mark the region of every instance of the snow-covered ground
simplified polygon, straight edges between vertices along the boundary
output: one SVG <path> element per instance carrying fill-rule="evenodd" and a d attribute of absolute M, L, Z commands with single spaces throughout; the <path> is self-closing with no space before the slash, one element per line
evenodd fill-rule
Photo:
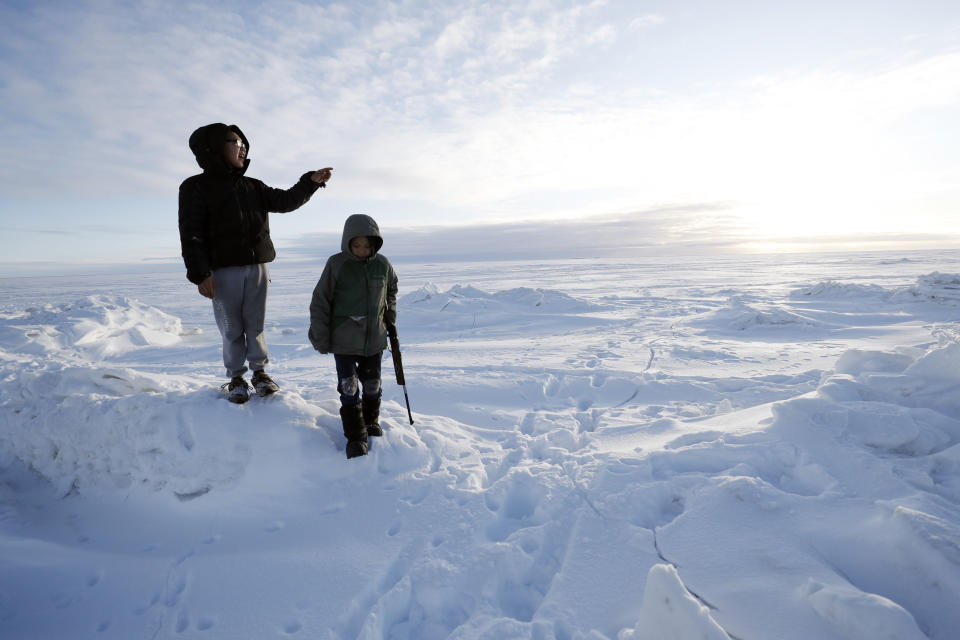
<path fill-rule="evenodd" d="M 400 335 L 415 424 L 411 426 L 387 356 L 384 367 L 386 434 L 365 458 L 345 459 L 332 357 L 315 354 L 306 341 L 309 299 L 321 265 L 275 263 L 268 315 L 271 370 L 283 393 L 236 407 L 222 397 L 219 339 L 208 303 L 177 273 L 106 277 L 21 278 L 0 281 L 0 639 L 148 638 L 491 639 L 858 640 L 956 639 L 960 620 L 960 252 L 517 263 L 401 264 Z"/>

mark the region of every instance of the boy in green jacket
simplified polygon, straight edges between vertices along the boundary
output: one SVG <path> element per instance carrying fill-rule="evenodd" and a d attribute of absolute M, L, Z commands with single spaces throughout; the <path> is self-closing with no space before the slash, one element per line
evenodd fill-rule
<path fill-rule="evenodd" d="M 368 452 L 367 437 L 382 435 L 379 419 L 381 392 L 381 366 L 382 354 L 387 345 L 387 325 L 396 324 L 396 298 L 399 280 L 388 258 L 378 254 L 383 242 L 377 223 L 369 216 L 356 213 L 345 221 L 340 252 L 329 257 L 314 291 L 310 307 L 311 322 L 308 337 L 314 348 L 321 353 L 334 353 L 341 404 L 340 413 L 347 442 L 346 451 L 347 459 L 364 455 Z"/>

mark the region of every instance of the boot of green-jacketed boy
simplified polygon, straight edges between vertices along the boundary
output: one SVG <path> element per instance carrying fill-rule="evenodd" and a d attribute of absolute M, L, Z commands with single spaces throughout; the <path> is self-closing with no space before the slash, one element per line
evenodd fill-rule
<path fill-rule="evenodd" d="M 363 423 L 363 415 L 361 405 L 342 406 L 340 409 L 344 435 L 347 439 L 346 452 L 347 458 L 351 458 L 366 455 L 368 451 L 367 442 L 367 431 Z"/>
<path fill-rule="evenodd" d="M 381 401 L 379 397 L 370 398 L 362 397 L 362 408 L 363 420 L 368 436 L 383 436 L 383 431 L 379 423 L 380 405 Z"/>

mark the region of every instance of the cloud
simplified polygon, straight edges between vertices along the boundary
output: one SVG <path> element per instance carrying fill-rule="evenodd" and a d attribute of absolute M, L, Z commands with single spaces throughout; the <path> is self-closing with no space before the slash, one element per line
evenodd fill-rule
<path fill-rule="evenodd" d="M 742 231 L 728 213 L 729 205 L 722 203 L 703 203 L 658 208 L 617 215 L 594 216 L 576 220 L 548 220 L 450 226 L 398 227 L 379 221 L 385 241 L 383 252 L 393 260 L 442 261 L 469 260 L 549 259 L 681 254 L 690 252 L 723 253 L 734 251 L 740 242 L 737 237 Z M 342 234 L 326 232 L 305 234 L 295 239 L 284 239 L 281 253 L 285 260 L 319 260 L 339 251 Z"/>
<path fill-rule="evenodd" d="M 269 176 L 305 171 L 304 162 L 317 156 L 318 139 L 330 155 L 351 156 L 354 143 L 365 149 L 392 135 L 461 123 L 463 113 L 486 113 L 535 89 L 559 59 L 576 54 L 579 30 L 589 11 L 576 2 L 520 5 L 509 2 L 401 5 L 393 2 L 323 6 L 300 2 L 187 4 L 170 13 L 165 4 L 143 0 L 122 6 L 93 1 L 3 11 L 7 26 L 0 29 L 7 53 L 0 62 L 6 82 L 0 89 L 4 119 L 0 131 L 20 152 L 0 159 L 0 173 L 19 189 L 37 193 L 52 185 L 32 179 L 38 167 L 56 157 L 64 170 L 49 177 L 54 187 L 92 196 L 103 190 L 162 193 L 194 168 L 184 141 L 194 127 L 213 121 L 230 120 L 251 130 L 257 167 Z"/>
<path fill-rule="evenodd" d="M 155 0 L 70 2 L 0 5 L 0 137 L 6 142 L 0 165 L 3 197 L 103 202 L 104 196 L 153 198 L 151 211 L 134 207 L 117 223 L 137 230 L 158 225 L 157 210 L 169 210 L 171 230 L 178 183 L 198 169 L 185 144 L 193 128 L 212 121 L 237 122 L 252 141 L 250 174 L 274 186 L 288 186 L 304 171 L 331 165 L 337 170 L 326 198 L 347 212 L 374 203 L 382 210 L 404 209 L 402 225 L 580 218 L 608 214 L 627 219 L 639 210 L 648 218 L 666 202 L 729 202 L 728 220 L 702 241 L 735 246 L 745 236 L 801 235 L 895 229 L 956 228 L 944 212 L 955 213 L 960 177 L 953 112 L 960 101 L 960 53 L 895 47 L 857 54 L 858 64 L 807 63 L 801 51 L 795 65 L 749 76 L 739 67 L 701 82 L 710 55 L 712 24 L 693 31 L 698 11 L 646 13 L 630 3 L 580 2 L 575 0 L 318 3 L 288 0 L 187 3 L 176 8 Z M 36 229 L 73 229 L 69 210 L 57 221 L 49 206 L 31 222 Z M 744 34 L 763 27 L 752 13 L 743 24 Z M 717 221 L 708 211 L 699 211 L 705 228 Z M 296 216 L 290 228 L 305 228 Z"/>
<path fill-rule="evenodd" d="M 72 235 L 72 232 L 65 230 L 59 229 L 27 228 L 0 227 L 0 231 L 9 234 L 19 233 L 32 234 L 67 236 Z"/>
<path fill-rule="evenodd" d="M 632 30 L 639 30 L 657 26 L 665 23 L 666 19 L 662 14 L 643 14 L 630 21 L 629 28 Z"/>
<path fill-rule="evenodd" d="M 654 93 L 642 85 L 609 86 L 589 80 L 589 75 L 568 76 L 571 64 L 589 53 L 612 70 L 627 62 L 602 57 L 605 49 L 638 28 L 669 23 L 663 14 L 637 14 L 618 24 L 616 13 L 602 3 L 548 2 L 367 3 L 319 5 L 301 2 L 188 4 L 171 14 L 163 3 L 144 0 L 131 4 L 88 2 L 7 12 L 1 33 L 11 54 L 4 57 L 0 132 L 18 151 L 0 158 L 0 175 L 18 191 L 69 190 L 92 198 L 103 191 L 164 194 L 197 168 L 184 143 L 194 127 L 219 119 L 240 123 L 252 141 L 253 174 L 271 183 L 285 183 L 309 168 L 336 163 L 352 190 L 377 198 L 422 198 L 519 216 L 535 213 L 514 203 L 532 202 L 536 194 L 580 184 L 591 190 L 628 191 L 627 197 L 598 204 L 590 213 L 631 206 L 638 194 L 647 194 L 647 202 L 739 198 L 757 183 L 744 177 L 792 155 L 787 147 L 805 150 L 831 136 L 858 143 L 887 121 L 929 106 L 957 104 L 956 55 L 902 63 L 881 74 L 819 71 L 762 77 L 709 94 L 687 91 Z M 53 161 L 59 169 L 36 181 L 37 169 Z"/>
<path fill-rule="evenodd" d="M 595 216 L 575 221 L 532 221 L 496 224 L 406 228 L 380 224 L 385 241 L 382 253 L 395 262 L 500 261 L 608 258 L 636 259 L 647 257 L 690 255 L 730 255 L 744 253 L 757 253 L 919 250 L 960 247 L 960 233 L 863 233 L 856 237 L 846 234 L 797 236 L 762 240 L 754 239 L 735 216 L 728 215 L 728 205 L 706 203 L 634 212 L 626 215 Z M 280 259 L 289 262 L 323 263 L 329 255 L 339 252 L 342 234 L 334 232 L 306 234 L 280 242 Z"/>
<path fill-rule="evenodd" d="M 444 61 L 468 51 L 481 36 L 481 31 L 477 19 L 474 15 L 464 15 L 445 25 L 433 43 L 432 48 L 434 53 L 439 61 Z"/>

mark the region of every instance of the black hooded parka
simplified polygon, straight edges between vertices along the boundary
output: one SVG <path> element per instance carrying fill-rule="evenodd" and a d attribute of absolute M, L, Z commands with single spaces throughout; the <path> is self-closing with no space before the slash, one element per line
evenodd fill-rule
<path fill-rule="evenodd" d="M 286 190 L 269 187 L 259 180 L 245 176 L 250 160 L 246 157 L 242 168 L 230 168 L 224 157 L 224 146 L 231 131 L 240 136 L 249 154 L 250 144 L 238 126 L 215 123 L 198 128 L 189 138 L 189 146 L 203 172 L 186 179 L 179 188 L 179 226 L 182 253 L 189 281 L 198 285 L 217 268 L 272 262 L 276 256 L 269 229 L 268 212 L 286 213 L 295 210 L 307 202 L 320 185 L 310 179 L 311 172 L 306 172 L 294 186 Z"/>

